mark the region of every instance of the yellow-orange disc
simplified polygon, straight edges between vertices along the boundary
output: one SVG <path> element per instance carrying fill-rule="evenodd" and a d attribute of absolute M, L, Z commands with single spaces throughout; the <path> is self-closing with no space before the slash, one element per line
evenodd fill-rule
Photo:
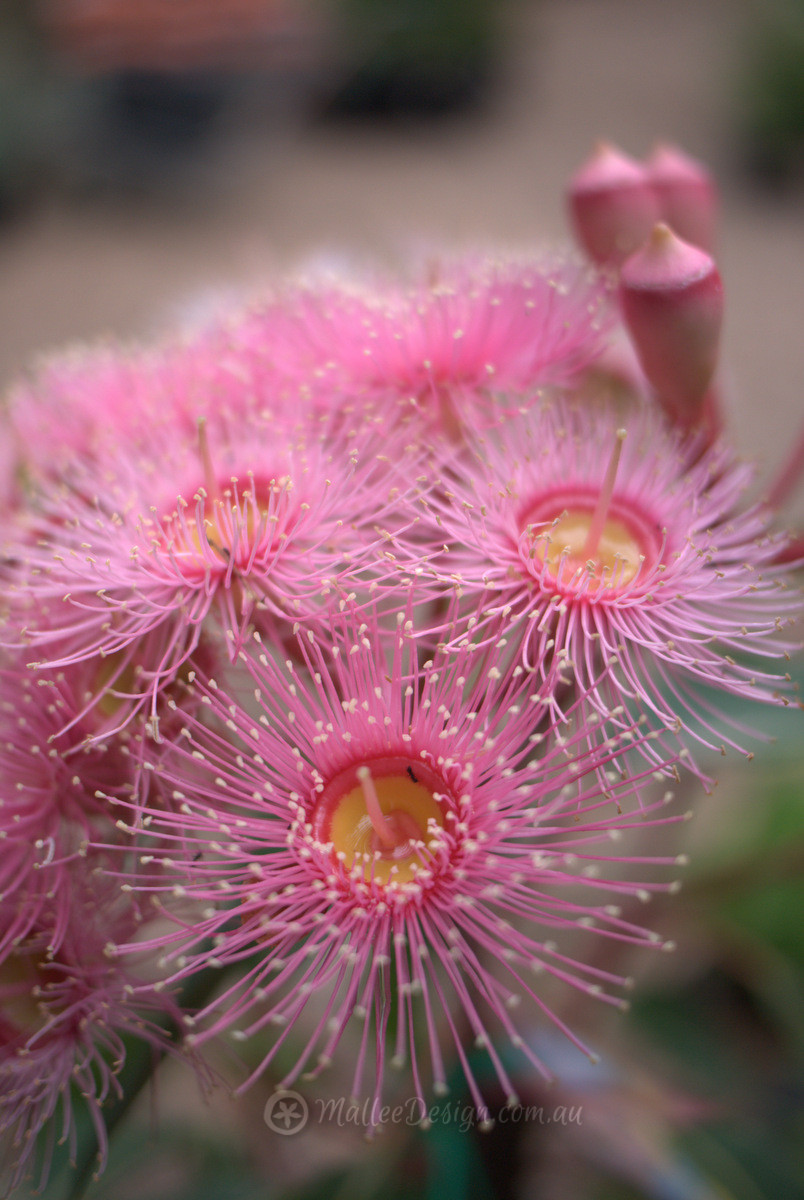
<path fill-rule="evenodd" d="M 421 844 L 427 845 L 434 825 L 444 828 L 444 814 L 430 789 L 405 773 L 372 776 L 381 812 L 398 838 L 398 844 L 390 848 L 381 845 L 367 810 L 365 794 L 361 785 L 354 786 L 331 804 L 325 836 L 336 851 L 344 854 L 347 867 L 363 859 L 365 878 L 384 883 L 391 881 L 402 883 L 412 880 L 426 857 Z"/>
<path fill-rule="evenodd" d="M 557 575 L 563 556 L 564 560 L 562 579 L 568 582 L 580 571 L 587 573 L 591 570 L 597 580 L 611 586 L 623 586 L 632 581 L 639 569 L 643 551 L 632 530 L 625 521 L 616 516 L 610 516 L 605 520 L 599 542 L 593 553 L 589 555 L 585 551 L 593 514 L 583 509 L 570 509 L 558 518 L 549 530 L 534 539 L 537 556 L 541 558 L 553 575 Z"/>

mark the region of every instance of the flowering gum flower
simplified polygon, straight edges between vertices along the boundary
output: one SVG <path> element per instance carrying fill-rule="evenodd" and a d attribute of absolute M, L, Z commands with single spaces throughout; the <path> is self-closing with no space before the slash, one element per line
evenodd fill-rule
<path fill-rule="evenodd" d="M 656 390 L 660 403 L 678 424 L 689 429 L 702 419 L 704 401 L 717 364 L 723 313 L 723 291 L 721 278 L 713 259 L 704 251 L 678 238 L 667 225 L 658 224 L 645 245 L 624 263 L 620 275 L 619 294 L 622 313 L 646 376 Z"/>
<path fill-rule="evenodd" d="M 76 1150 L 75 1102 L 88 1113 L 98 1141 L 101 1170 L 108 1150 L 102 1109 L 105 1100 L 121 1093 L 116 1078 L 126 1058 L 125 1036 L 133 1035 L 166 1049 L 168 1038 L 151 1017 L 159 1013 L 175 1013 L 175 1006 L 115 961 L 115 941 L 132 938 L 135 922 L 131 902 L 110 879 L 95 874 L 94 867 L 109 866 L 91 855 L 86 862 L 74 862 L 56 895 L 26 937 L 0 954 L 0 1181 L 13 1189 L 32 1167 L 35 1151 L 39 1187 L 47 1177 L 55 1144 L 66 1142 L 73 1158 Z M 13 901 L 0 901 L 0 923 L 13 918 Z M 65 925 L 54 948 L 54 925 Z M 134 982 L 137 987 L 136 1007 L 132 999 Z"/>
<path fill-rule="evenodd" d="M 208 718 L 188 721 L 187 734 L 152 757 L 152 772 L 176 804 L 149 810 L 143 835 L 148 859 L 163 863 L 155 882 L 165 912 L 175 911 L 177 929 L 138 947 L 158 949 L 177 981 L 205 966 L 249 963 L 192 1022 L 194 1043 L 227 1031 L 239 1040 L 274 1028 L 276 1040 L 251 1077 L 259 1077 L 293 1033 L 305 1032 L 305 1047 L 279 1086 L 328 1066 L 342 1040 L 357 1039 L 352 1094 L 371 1092 L 378 1110 L 386 1065 L 409 1064 L 415 1096 L 423 1101 L 428 1076 L 437 1094 L 447 1090 L 446 1047 L 457 1053 L 475 1104 L 482 1107 L 482 1093 L 464 1048 L 466 1030 L 485 1051 L 507 1097 L 515 1095 L 506 1064 L 506 1042 L 543 1071 L 512 1013 L 520 1000 L 577 1040 L 543 1001 L 535 976 L 542 974 L 615 1004 L 608 990 L 624 983 L 612 973 L 572 958 L 553 939 L 584 926 L 601 938 L 657 946 L 661 940 L 636 925 L 611 900 L 669 886 L 631 881 L 627 854 L 613 849 L 620 831 L 665 823 L 664 798 L 631 814 L 626 804 L 640 781 L 600 783 L 598 778 L 623 750 L 619 735 L 590 752 L 582 724 L 574 735 L 558 735 L 550 715 L 551 686 L 541 695 L 531 675 L 506 651 L 504 635 L 480 649 L 466 642 L 454 652 L 437 651 L 423 663 L 409 599 L 391 636 L 371 619 L 347 615 L 328 639 L 300 628 L 295 661 L 263 652 L 259 640 L 240 658 L 255 682 L 254 702 L 241 703 L 211 680 L 202 687 Z"/>
<path fill-rule="evenodd" d="M 537 388 L 568 385 L 597 354 L 609 319 L 601 280 L 587 268 L 556 255 L 527 262 L 480 256 L 432 261 L 406 289 L 387 286 L 371 289 L 344 285 L 290 290 L 254 314 L 233 336 L 242 338 L 244 358 L 253 344 L 270 346 L 276 374 L 302 380 L 323 405 L 331 405 L 332 392 L 384 399 L 387 410 L 391 399 L 417 406 L 426 420 L 452 436 L 456 421 L 489 422 L 501 406 L 531 402 Z"/>
<path fill-rule="evenodd" d="M 203 629 L 217 628 L 233 653 L 248 622 L 256 620 L 280 640 L 299 616 L 325 618 L 329 600 L 358 578 L 365 589 L 391 575 L 421 553 L 407 544 L 403 532 L 418 519 L 403 497 L 414 489 L 425 449 L 409 443 L 404 425 L 391 432 L 380 414 L 362 413 L 356 427 L 315 417 L 295 431 L 269 413 L 243 427 L 221 413 L 202 420 L 191 436 L 169 415 L 139 440 L 123 442 L 100 463 L 77 463 L 68 483 L 42 488 L 36 508 L 8 548 L 11 611 L 7 622 L 6 641 L 28 641 L 30 662 L 55 668 L 95 657 L 122 655 L 130 665 L 130 686 L 152 696 L 155 714 L 157 692 L 197 648 Z"/>
<path fill-rule="evenodd" d="M 718 206 L 717 193 L 713 178 L 704 165 L 671 145 L 659 144 L 647 161 L 646 168 L 651 185 L 659 201 L 660 219 L 672 228 L 678 237 L 710 253 L 714 252 Z"/>
<path fill-rule="evenodd" d="M 157 352 L 104 346 L 99 348 L 73 348 L 49 359 L 30 378 L 23 379 L 11 390 L 8 401 L 8 420 L 20 460 L 33 485 L 43 477 L 53 477 L 70 468 L 76 458 L 100 458 L 109 447 L 142 433 L 170 400 L 171 390 L 160 374 L 161 357 Z"/>
<path fill-rule="evenodd" d="M 660 216 L 659 203 L 646 170 L 642 165 L 608 144 L 601 143 L 591 158 L 571 179 L 568 194 L 570 213 L 578 240 L 593 261 L 601 265 L 618 266 L 643 243 Z"/>
<path fill-rule="evenodd" d="M 20 661 L 0 671 L 0 894 L 7 902 L 7 923 L 0 927 L 0 952 L 25 936 L 51 905 L 74 859 L 85 854 L 92 839 L 108 840 L 114 819 L 96 792 L 112 787 L 134 795 L 135 766 L 124 743 L 102 737 L 102 710 L 114 701 L 107 695 L 96 704 L 92 663 L 55 672 L 31 672 Z M 66 911 L 59 909 L 51 931 L 50 950 L 58 949 L 69 922 Z"/>
<path fill-rule="evenodd" d="M 534 419 L 513 421 L 483 441 L 473 468 L 444 483 L 450 497 L 431 496 L 439 536 L 445 542 L 444 575 L 474 606 L 520 618 L 524 661 L 538 667 L 553 653 L 573 671 L 582 688 L 590 688 L 604 662 L 611 668 L 588 698 L 603 718 L 616 724 L 621 704 L 633 715 L 645 710 L 652 725 L 719 746 L 721 737 L 735 746 L 729 720 L 702 692 L 702 685 L 767 702 L 784 703 L 790 676 L 761 668 L 763 658 L 788 658 L 793 645 L 779 636 L 782 626 L 802 614 L 801 594 L 789 587 L 775 561 L 786 539 L 769 535 L 770 511 L 763 507 L 740 508 L 740 498 L 751 477 L 750 469 L 735 462 L 721 444 L 708 450 L 666 427 L 655 409 L 634 410 L 623 430 L 620 414 L 557 402 Z"/>

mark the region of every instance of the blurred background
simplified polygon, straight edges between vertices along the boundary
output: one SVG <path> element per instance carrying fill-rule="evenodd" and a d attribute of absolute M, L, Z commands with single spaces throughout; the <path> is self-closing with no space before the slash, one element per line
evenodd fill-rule
<path fill-rule="evenodd" d="M 767 478 L 780 465 L 804 415 L 804 2 L 798 0 L 112 0 L 2 0 L 0 7 L 0 380 L 4 385 L 42 353 L 68 342 L 153 336 L 164 324 L 202 314 L 276 273 L 321 260 L 374 259 L 394 268 L 423 243 L 527 248 L 567 240 L 561 190 L 601 136 L 641 158 L 662 138 L 709 163 L 723 191 L 721 262 L 727 290 L 726 360 L 731 387 L 730 432 Z M 116 1134 L 109 1170 L 90 1196 L 193 1200 L 322 1197 L 577 1197 L 581 1200 L 761 1200 L 803 1196 L 804 910 L 804 802 L 800 711 L 764 722 L 776 740 L 749 765 L 728 758 L 714 797 L 691 796 L 699 813 L 685 836 L 692 861 L 681 893 L 654 907 L 650 923 L 680 944 L 678 954 L 633 962 L 636 984 L 631 1015 L 571 1014 L 603 1056 L 595 1071 L 552 1043 L 544 1048 L 567 1082 L 542 1102 L 583 1106 L 583 1121 L 567 1126 L 524 1125 L 483 1136 L 442 1125 L 427 1135 L 398 1127 L 368 1147 L 356 1129 L 316 1127 L 291 1140 L 269 1133 L 261 1117 L 267 1089 L 236 1104 L 220 1093 L 208 1108 L 196 1100 L 192 1080 L 168 1066 L 155 1096 L 147 1088 Z M 804 493 L 789 512 L 791 522 L 804 520 Z"/>
<path fill-rule="evenodd" d="M 269 273 L 322 254 L 372 256 L 394 265 L 421 240 L 527 246 L 568 236 L 561 197 L 564 181 L 602 135 L 639 157 L 659 138 L 672 140 L 712 165 L 723 192 L 722 266 L 727 287 L 726 355 L 734 381 L 734 436 L 770 470 L 778 461 L 799 413 L 804 350 L 800 327 L 804 236 L 804 5 L 801 0 L 484 0 L 2 0 L 0 24 L 0 380 L 8 380 L 42 350 L 72 339 L 149 334 L 183 305 L 213 297 L 215 290 L 254 286 Z"/>

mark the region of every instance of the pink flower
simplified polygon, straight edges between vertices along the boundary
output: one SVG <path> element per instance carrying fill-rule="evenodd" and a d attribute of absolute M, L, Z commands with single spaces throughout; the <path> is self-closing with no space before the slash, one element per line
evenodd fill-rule
<path fill-rule="evenodd" d="M 441 422 L 449 434 L 456 420 L 497 420 L 498 409 L 532 402 L 536 389 L 568 384 L 597 356 L 608 321 L 601 281 L 593 271 L 555 256 L 524 263 L 516 259 L 474 257 L 430 262 L 407 289 L 385 286 L 364 287 L 338 284 L 288 290 L 232 333 L 247 346 L 267 346 L 278 375 L 301 382 L 327 407 L 334 392 L 367 397 L 394 397 L 418 407 L 429 421 Z"/>
<path fill-rule="evenodd" d="M 151 346 L 126 346 L 113 343 L 70 348 L 44 361 L 29 377 L 23 377 L 10 391 L 7 414 L 9 450 L 13 447 L 29 487 L 34 489 L 47 479 L 71 478 L 77 463 L 80 472 L 88 461 L 100 472 L 114 462 L 122 446 L 136 445 L 141 452 L 158 429 L 162 432 L 163 448 L 170 453 L 172 435 L 195 440 L 199 418 L 216 419 L 231 430 L 241 422 L 286 419 L 284 428 L 300 432 L 309 402 L 310 387 L 302 377 L 292 381 L 275 368 L 276 349 L 261 326 L 257 331 L 250 309 L 244 308 L 206 324 L 194 332 L 175 335 Z"/>
<path fill-rule="evenodd" d="M 107 1142 L 102 1109 L 105 1100 L 120 1093 L 116 1078 L 127 1056 L 123 1035 L 133 1035 L 167 1049 L 168 1036 L 147 1014 L 172 1012 L 171 1003 L 114 962 L 115 941 L 132 937 L 136 918 L 129 898 L 122 895 L 112 879 L 99 877 L 92 869 L 101 865 L 94 855 L 85 862 L 75 862 L 61 880 L 59 888 L 24 939 L 0 954 L 0 1180 L 13 1189 L 31 1168 L 35 1147 L 38 1184 L 47 1178 L 55 1142 L 66 1141 L 74 1156 L 76 1145 L 74 1098 L 76 1090 L 91 1120 L 98 1141 L 101 1169 L 106 1159 Z M 13 917 L 13 901 L 0 901 L 0 923 Z M 137 987 L 136 1008 L 132 998 L 132 978 Z"/>
<path fill-rule="evenodd" d="M 298 617 L 324 615 L 334 596 L 359 578 L 363 587 L 398 572 L 400 563 L 415 562 L 419 552 L 405 545 L 404 530 L 418 519 L 402 502 L 406 492 L 417 490 L 416 476 L 425 449 L 410 445 L 404 426 L 390 432 L 379 415 L 362 415 L 356 427 L 299 414 L 296 427 L 269 412 L 245 424 L 222 408 L 190 433 L 170 411 L 145 434 L 108 447 L 101 461 L 77 460 L 66 481 L 41 488 L 36 508 L 18 521 L 18 535 L 8 548 L 12 604 L 5 641 L 27 641 L 30 661 L 51 669 L 101 656 L 122 656 L 133 692 L 152 697 L 155 714 L 156 696 L 197 647 L 204 631 L 227 640 L 232 654 L 249 622 L 255 621 L 280 641 Z"/>
<path fill-rule="evenodd" d="M 525 663 L 555 662 L 573 671 L 581 689 L 591 688 L 603 665 L 610 668 L 588 701 L 607 722 L 632 721 L 644 711 L 653 726 L 719 746 L 721 738 L 737 746 L 726 714 L 702 693 L 703 686 L 771 703 L 784 703 L 790 677 L 764 668 L 762 660 L 787 658 L 792 647 L 778 632 L 802 612 L 801 593 L 788 587 L 784 572 L 774 564 L 785 538 L 769 534 L 771 512 L 759 506 L 740 507 L 751 473 L 720 444 L 709 450 L 667 428 L 654 410 L 636 408 L 625 419 L 609 410 L 558 402 L 525 420 L 514 421 L 481 442 L 475 463 L 449 481 L 450 502 L 436 505 L 438 535 L 447 544 L 443 573 L 474 604 L 519 618 Z"/>
<path fill-rule="evenodd" d="M 9 395 L 8 419 L 20 458 L 33 483 L 44 477 L 55 477 L 79 459 L 99 460 L 110 447 L 141 434 L 161 411 L 170 392 L 160 379 L 161 356 L 157 352 L 104 346 L 96 348 L 75 347 L 45 361 L 32 376 L 17 383 Z"/>
<path fill-rule="evenodd" d="M 114 724 L 116 704 L 114 668 L 110 662 L 84 664 L 57 672 L 36 673 L 26 668 L 19 655 L 0 671 L 0 895 L 7 902 L 6 919 L 0 927 L 0 955 L 11 945 L 25 938 L 49 910 L 75 859 L 84 855 L 93 840 L 108 840 L 115 816 L 95 793 L 112 787 L 135 795 L 136 765 L 125 744 L 105 737 L 104 722 Z M 50 933 L 50 946 L 57 950 L 69 925 L 69 914 L 61 909 Z"/>
<path fill-rule="evenodd" d="M 587 924 L 601 937 L 657 946 L 661 940 L 626 919 L 612 900 L 667 886 L 625 880 L 612 840 L 623 829 L 644 829 L 673 818 L 655 815 L 661 801 L 631 815 L 623 809 L 639 782 L 614 782 L 602 790 L 596 776 L 622 752 L 618 737 L 596 752 L 585 749 L 585 730 L 564 739 L 550 721 L 549 688 L 539 696 L 531 675 L 507 652 L 500 625 L 487 647 L 436 653 L 420 666 L 421 639 L 412 627 L 410 598 L 391 637 L 360 614 L 348 619 L 328 638 L 300 629 L 295 663 L 255 649 L 246 661 L 256 686 L 256 704 L 242 705 L 211 680 L 201 689 L 213 723 L 189 720 L 187 734 L 152 758 L 152 775 L 173 801 L 172 812 L 155 805 L 147 814 L 146 859 L 163 863 L 164 875 L 144 884 L 162 892 L 165 910 L 175 909 L 177 930 L 137 946 L 159 949 L 177 981 L 205 966 L 248 963 L 197 1018 L 199 1043 L 227 1030 L 239 1039 L 275 1027 L 275 1042 L 251 1078 L 261 1075 L 291 1033 L 305 1034 L 305 1049 L 283 1078 L 282 1087 L 329 1064 L 349 1026 L 359 1031 L 352 1092 L 381 1098 L 386 1065 L 409 1062 L 415 1096 L 422 1100 L 428 1073 L 437 1092 L 446 1089 L 445 1051 L 457 1053 L 478 1108 L 483 1096 L 463 1047 L 466 1034 L 485 1048 L 506 1096 L 514 1096 L 500 1041 L 511 1042 L 537 1070 L 544 1071 L 512 1014 L 519 999 L 573 1036 L 541 998 L 534 976 L 543 971 L 588 995 L 619 1003 L 604 990 L 624 980 L 570 957 L 552 938 Z"/>

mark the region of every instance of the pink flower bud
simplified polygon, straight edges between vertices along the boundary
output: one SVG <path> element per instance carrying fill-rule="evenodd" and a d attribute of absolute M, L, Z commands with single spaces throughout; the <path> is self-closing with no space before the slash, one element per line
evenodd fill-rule
<path fill-rule="evenodd" d="M 704 166 L 675 147 L 659 144 L 645 165 L 660 207 L 660 217 L 683 239 L 710 252 L 714 249 L 718 204 L 716 188 L 712 177 Z"/>
<path fill-rule="evenodd" d="M 646 243 L 623 264 L 620 279 L 620 300 L 622 313 L 646 376 L 657 392 L 659 400 L 672 418 L 684 427 L 691 427 L 702 420 L 705 396 L 716 366 L 723 311 L 722 281 L 714 261 L 709 254 L 677 237 L 668 226 L 659 223 Z"/>
<path fill-rule="evenodd" d="M 571 179 L 568 195 L 569 206 L 577 237 L 589 256 L 599 264 L 618 265 L 644 242 L 660 215 L 657 200 L 644 167 L 612 146 L 600 144 L 593 156 Z"/>

